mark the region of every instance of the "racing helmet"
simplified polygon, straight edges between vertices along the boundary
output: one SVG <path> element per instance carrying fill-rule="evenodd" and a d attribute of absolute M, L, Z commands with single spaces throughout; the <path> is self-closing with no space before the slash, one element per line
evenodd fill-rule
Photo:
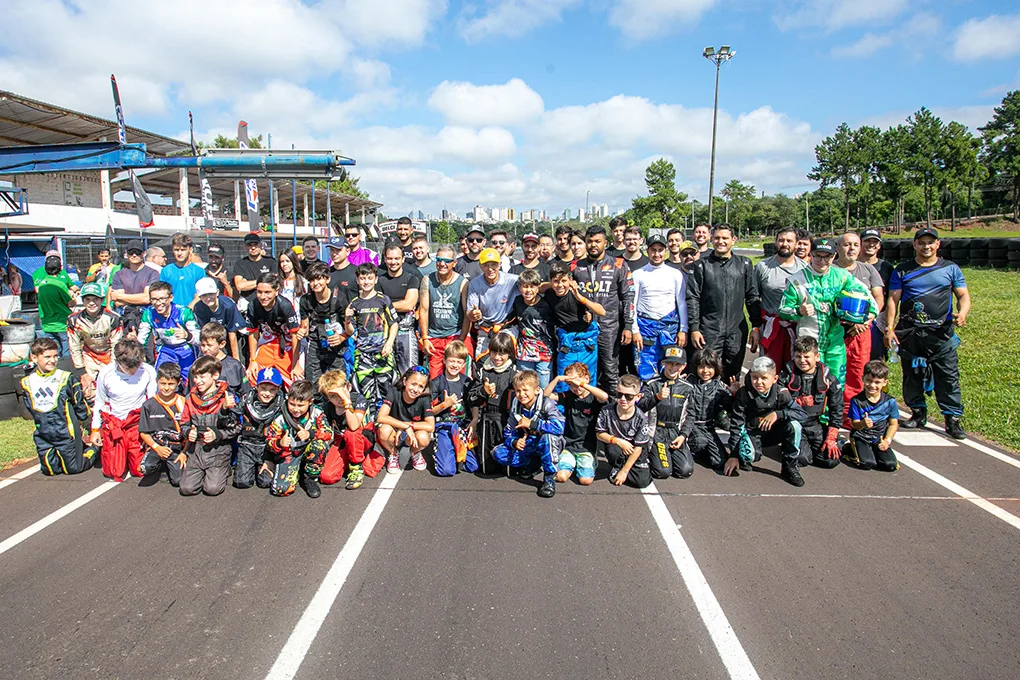
<path fill-rule="evenodd" d="M 864 323 L 868 317 L 870 297 L 868 293 L 856 291 L 847 291 L 843 290 L 837 297 L 835 303 L 835 313 L 838 319 L 843 322 L 859 324 Z"/>

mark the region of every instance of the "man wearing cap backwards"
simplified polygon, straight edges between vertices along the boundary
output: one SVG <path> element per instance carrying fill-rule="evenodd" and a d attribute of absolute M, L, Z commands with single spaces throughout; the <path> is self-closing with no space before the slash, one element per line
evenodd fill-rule
<path fill-rule="evenodd" d="M 846 350 L 844 342 L 844 329 L 837 315 L 839 307 L 838 301 L 845 294 L 856 294 L 864 297 L 867 303 L 866 319 L 874 318 L 878 311 L 869 291 L 845 269 L 831 266 L 837 249 L 835 242 L 829 239 L 818 239 L 813 242 L 810 257 L 810 266 L 791 276 L 779 306 L 779 316 L 783 319 L 797 322 L 797 337 L 809 335 L 817 338 L 822 360 L 842 384 L 846 382 Z"/>
<path fill-rule="evenodd" d="M 359 226 L 353 225 L 347 225 L 344 229 L 344 238 L 349 249 L 348 262 L 355 267 L 367 263 L 379 266 L 381 261 L 379 255 L 361 244 L 362 232 Z M 357 291 L 355 290 L 354 296 L 357 296 Z"/>
<path fill-rule="evenodd" d="M 784 227 L 779 230 L 775 237 L 776 253 L 756 264 L 754 270 L 758 285 L 761 299 L 762 326 L 760 342 L 761 355 L 770 357 L 778 367 L 784 367 L 793 357 L 793 343 L 796 338 L 796 328 L 795 323 L 779 318 L 779 307 L 791 276 L 807 267 L 806 263 L 796 257 L 794 250 L 796 243 L 796 230 L 792 227 Z"/>
<path fill-rule="evenodd" d="M 692 346 L 697 349 L 708 347 L 719 353 L 723 366 L 722 380 L 725 384 L 740 375 L 749 335 L 748 327 L 744 317 L 744 307 L 751 322 L 750 341 L 752 353 L 757 351 L 761 319 L 759 293 L 751 262 L 747 257 L 733 254 L 732 250 L 735 240 L 731 226 L 719 223 L 712 231 L 714 250 L 700 257 L 692 266 L 687 283 L 687 301 Z"/>
<path fill-rule="evenodd" d="M 519 293 L 517 286 L 518 276 L 500 271 L 500 253 L 492 248 L 486 248 L 480 252 L 479 261 L 482 275 L 468 281 L 465 321 L 462 335 L 467 335 L 473 325 L 477 332 L 477 350 L 476 359 L 487 353 L 490 338 L 499 333 L 512 308 L 514 300 Z"/>
<path fill-rule="evenodd" d="M 481 277 L 482 272 L 479 260 L 480 254 L 484 247 L 486 241 L 484 232 L 479 226 L 475 225 L 468 229 L 465 235 L 465 241 L 468 251 L 459 257 L 455 266 L 455 271 L 470 280 Z"/>
<path fill-rule="evenodd" d="M 539 254 L 539 240 L 538 236 L 532 233 L 524 234 L 521 245 L 523 254 L 523 259 L 518 263 L 513 265 L 510 269 L 511 274 L 519 275 L 525 270 L 532 269 L 536 270 L 539 274 L 543 282 L 549 282 L 550 267 L 548 262 L 542 261 Z"/>
<path fill-rule="evenodd" d="M 890 280 L 888 303 L 885 312 L 887 327 L 885 341 L 887 347 L 899 345 L 903 369 L 903 399 L 912 410 L 912 416 L 903 426 L 907 428 L 922 428 L 927 422 L 925 391 L 933 387 L 936 401 L 945 419 L 945 431 L 957 440 L 967 437 L 960 422 L 963 411 L 957 351 L 960 341 L 954 328 L 964 326 L 971 306 L 969 293 L 961 270 L 957 265 L 938 256 L 939 242 L 938 231 L 925 226 L 914 233 L 915 260 L 898 264 Z M 952 310 L 954 296 L 956 300 L 956 313 Z"/>
<path fill-rule="evenodd" d="M 848 416 L 851 399 L 863 390 L 864 368 L 871 358 L 871 328 L 873 321 L 858 323 L 844 321 L 844 337 L 847 354 L 847 371 L 844 386 L 844 413 Z M 876 304 L 878 313 L 882 312 L 885 302 L 881 277 L 875 268 L 858 260 L 861 249 L 860 239 L 856 233 L 848 232 L 841 235 L 837 243 L 838 250 L 834 266 L 844 268 L 869 290 Z M 849 430 L 851 424 L 848 417 L 844 417 L 843 426 Z"/>
<path fill-rule="evenodd" d="M 884 301 L 887 297 L 889 284 L 894 268 L 891 263 L 879 257 L 882 246 L 882 235 L 879 229 L 869 228 L 861 232 L 860 236 L 862 244 L 859 261 L 873 266 L 878 272 L 882 281 L 883 287 L 882 295 Z M 885 321 L 885 314 L 881 313 L 871 325 L 871 359 L 885 359 L 886 351 L 884 343 Z"/>
<path fill-rule="evenodd" d="M 208 262 L 205 268 L 206 276 L 214 279 L 216 283 L 219 293 L 228 297 L 233 298 L 233 288 L 231 284 L 225 264 L 225 250 L 221 244 L 214 242 L 209 244 L 207 252 L 207 256 Z"/>
<path fill-rule="evenodd" d="M 661 235 L 655 234 L 647 238 L 649 263 L 632 272 L 634 297 L 635 317 L 632 328 L 632 338 L 637 374 L 645 382 L 659 373 L 659 365 L 662 360 L 664 348 L 671 345 L 685 346 L 688 327 L 688 318 L 686 296 L 686 277 L 681 271 L 664 265 L 667 249 L 666 241 Z"/>
<path fill-rule="evenodd" d="M 278 273 L 278 264 L 273 258 L 265 257 L 263 253 L 263 244 L 261 236 L 257 233 L 249 232 L 243 239 L 248 255 L 235 263 L 232 273 L 233 284 L 239 298 L 243 297 L 250 305 L 253 301 L 259 276 L 268 273 Z"/>
<path fill-rule="evenodd" d="M 95 381 L 101 368 L 110 364 L 113 358 L 113 347 L 121 340 L 123 332 L 120 316 L 102 306 L 105 296 L 102 284 L 97 283 L 87 283 L 82 287 L 81 295 L 84 308 L 67 318 L 68 345 L 74 367 L 81 371 L 81 385 L 86 398 L 91 401 L 94 395 Z"/>
<path fill-rule="evenodd" d="M 125 262 L 121 269 L 114 273 L 110 286 L 109 299 L 114 311 L 121 316 L 125 337 L 134 339 L 141 317 L 142 309 L 149 304 L 149 287 L 159 279 L 159 273 L 154 267 L 146 266 L 143 257 L 145 250 L 141 240 L 130 240 L 125 249 Z"/>

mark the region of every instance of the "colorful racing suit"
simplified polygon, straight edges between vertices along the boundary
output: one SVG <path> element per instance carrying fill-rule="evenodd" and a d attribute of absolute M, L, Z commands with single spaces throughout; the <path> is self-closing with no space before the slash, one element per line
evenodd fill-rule
<path fill-rule="evenodd" d="M 597 321 L 601 331 L 597 336 L 598 352 L 598 372 L 590 374 L 598 377 L 598 386 L 611 394 L 615 393 L 619 376 L 621 329 L 630 330 L 634 322 L 634 296 L 632 276 L 629 267 L 622 258 L 617 259 L 605 252 L 600 260 L 594 261 L 588 258 L 577 261 L 572 273 L 585 297 L 603 306 L 606 314 Z"/>
<path fill-rule="evenodd" d="M 323 411 L 317 405 L 312 405 L 301 418 L 294 418 L 285 403 L 280 413 L 266 429 L 266 437 L 269 448 L 273 453 L 276 463 L 275 473 L 270 488 L 271 494 L 275 496 L 287 496 L 295 492 L 300 475 L 318 482 L 327 451 L 334 438 L 334 433 Z M 300 430 L 309 431 L 309 437 L 302 441 L 297 435 Z M 285 435 L 289 436 L 289 444 L 285 447 L 281 441 Z"/>
<path fill-rule="evenodd" d="M 273 476 L 267 472 L 259 472 L 263 463 L 272 462 L 272 456 L 268 449 L 264 430 L 281 412 L 284 407 L 285 398 L 282 390 L 279 390 L 273 400 L 267 404 L 261 401 L 256 390 L 250 390 L 243 397 L 240 405 L 242 416 L 242 428 L 238 438 L 238 448 L 233 483 L 236 488 L 243 489 L 249 488 L 254 484 L 261 488 L 269 488 Z"/>
<path fill-rule="evenodd" d="M 113 358 L 113 348 L 119 341 L 123 334 L 121 316 L 107 309 L 102 309 L 94 320 L 83 310 L 72 314 L 67 321 L 67 328 L 69 349 L 73 364 L 78 369 L 83 369 L 93 379 L 97 377 L 100 369 L 111 362 Z"/>
<path fill-rule="evenodd" d="M 554 401 L 539 393 L 531 408 L 524 408 L 514 396 L 512 400 L 507 423 L 504 429 L 504 442 L 493 450 L 493 458 L 501 465 L 532 471 L 540 464 L 546 481 L 553 480 L 556 473 L 559 454 L 562 449 L 565 420 Z M 525 417 L 530 421 L 527 427 L 517 427 Z M 521 450 L 516 447 L 516 443 L 523 438 L 525 447 Z"/>
<path fill-rule="evenodd" d="M 93 448 L 83 449 L 83 431 L 81 423 L 91 417 L 78 378 L 67 371 L 58 369 L 47 375 L 34 371 L 21 379 L 22 397 L 25 406 L 35 421 L 34 441 L 37 449 L 42 475 L 75 474 L 89 470 L 98 460 Z"/>
<path fill-rule="evenodd" d="M 224 492 L 230 471 L 230 463 L 232 452 L 232 443 L 241 431 L 240 413 L 236 407 L 228 409 L 225 404 L 228 387 L 226 381 L 219 381 L 213 395 L 201 395 L 196 387 L 187 398 L 181 420 L 183 441 L 188 441 L 191 430 L 197 430 L 197 440 L 191 443 L 187 450 L 187 459 L 180 480 L 180 494 L 186 496 L 192 496 L 202 492 L 212 497 Z M 214 432 L 213 442 L 204 442 L 203 435 L 208 429 Z"/>
<path fill-rule="evenodd" d="M 143 309 L 137 333 L 138 342 L 145 345 L 151 333 L 155 344 L 155 357 L 154 369 L 165 363 L 177 363 L 180 367 L 183 384 L 187 384 L 189 371 L 197 356 L 200 329 L 191 309 L 173 304 L 167 317 L 161 317 L 152 305 Z M 174 336 L 175 329 L 184 329 L 187 333 L 187 337 L 183 339 Z"/>
<path fill-rule="evenodd" d="M 791 417 L 801 422 L 800 454 L 799 461 L 801 465 L 813 464 L 818 467 L 833 468 L 839 463 L 838 446 L 836 442 L 839 426 L 843 418 L 843 388 L 825 364 L 819 362 L 813 375 L 805 375 L 791 361 L 781 371 L 778 384 L 789 391 L 794 400 L 790 409 Z"/>

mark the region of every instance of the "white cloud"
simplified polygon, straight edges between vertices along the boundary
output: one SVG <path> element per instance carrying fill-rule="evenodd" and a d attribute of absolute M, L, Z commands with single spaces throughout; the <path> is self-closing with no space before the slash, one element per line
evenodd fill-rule
<path fill-rule="evenodd" d="M 981 19 L 973 18 L 964 23 L 956 32 L 953 48 L 953 58 L 962 61 L 974 61 L 986 59 L 1003 59 L 1020 54 L 1020 15 L 994 15 Z"/>
<path fill-rule="evenodd" d="M 932 112 L 941 119 L 944 124 L 955 121 L 968 127 L 973 134 L 978 134 L 977 128 L 985 125 L 990 121 L 994 112 L 994 105 L 988 104 L 986 105 L 945 106 L 928 107 Z M 868 117 L 861 121 L 858 125 L 870 125 L 884 129 L 901 124 L 906 124 L 907 118 L 916 112 L 899 110 Z"/>
<path fill-rule="evenodd" d="M 833 57 L 848 58 L 861 58 L 870 56 L 890 46 L 894 43 L 894 37 L 890 34 L 876 35 L 877 34 L 867 33 L 854 43 L 846 46 L 839 46 L 832 49 L 831 53 Z"/>
<path fill-rule="evenodd" d="M 904 12 L 908 6 L 908 0 L 796 0 L 785 4 L 774 17 L 775 24 L 782 30 L 814 28 L 822 28 L 832 31 L 851 26 L 864 25 L 871 25 L 887 22 Z"/>
<path fill-rule="evenodd" d="M 446 13 L 447 0 L 335 0 L 324 0 L 319 7 L 324 17 L 338 26 L 353 40 L 368 47 L 378 47 L 383 46 L 387 49 L 399 49 L 418 45 L 423 42 L 431 24 Z M 319 49 L 329 49 L 328 44 L 315 46 Z M 305 40 L 304 35 L 295 40 Z"/>
<path fill-rule="evenodd" d="M 504 128 L 488 127 L 478 130 L 463 127 L 449 126 L 439 131 L 436 140 L 438 153 L 460 161 L 475 163 L 483 163 L 510 158 L 517 151 L 513 135 Z"/>
<path fill-rule="evenodd" d="M 371 90 L 389 87 L 391 77 L 391 71 L 389 65 L 379 60 L 358 58 L 352 60 L 350 64 L 349 77 L 359 90 Z"/>
<path fill-rule="evenodd" d="M 469 5 L 458 18 L 457 22 L 459 33 L 467 42 L 479 42 L 487 38 L 498 36 L 517 37 L 543 25 L 561 20 L 562 13 L 566 10 L 580 5 L 582 0 L 489 0 L 481 14 L 477 13 L 476 8 Z"/>
<path fill-rule="evenodd" d="M 716 0 L 617 0 L 610 12 L 610 23 L 621 30 L 623 34 L 633 39 L 642 40 L 667 34 L 674 30 L 680 25 L 687 25 L 696 23 L 704 13 L 716 4 Z"/>
<path fill-rule="evenodd" d="M 433 91 L 428 101 L 429 107 L 437 111 L 453 124 L 479 127 L 489 125 L 513 126 L 522 124 L 539 116 L 544 108 L 543 98 L 522 80 L 515 78 L 502 85 L 477 85 L 466 82 L 443 81 Z"/>
<path fill-rule="evenodd" d="M 895 44 L 900 44 L 904 41 L 909 41 L 915 45 L 919 40 L 935 36 L 941 29 L 942 23 L 939 17 L 926 13 L 919 13 L 914 15 L 902 25 L 886 33 L 878 34 L 868 32 L 854 43 L 846 46 L 838 46 L 832 49 L 831 55 L 838 58 L 862 58 L 870 56 Z M 922 54 L 921 48 L 917 48 L 911 51 L 918 56 Z"/>

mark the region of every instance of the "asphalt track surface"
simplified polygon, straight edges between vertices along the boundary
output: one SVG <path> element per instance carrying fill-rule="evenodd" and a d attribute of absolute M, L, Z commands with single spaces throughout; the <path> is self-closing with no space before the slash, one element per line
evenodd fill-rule
<path fill-rule="evenodd" d="M 221 498 L 182 498 L 165 483 L 151 488 L 105 482 L 97 470 L 75 477 L 44 478 L 35 473 L 3 485 L 31 465 L 0 473 L 0 654 L 5 678 L 552 678 L 1020 678 L 1018 566 L 1020 458 L 986 446 L 984 452 L 932 430 L 898 436 L 897 451 L 911 461 L 895 473 L 807 469 L 801 490 L 782 482 L 776 458 L 765 457 L 752 472 L 730 480 L 699 466 L 690 480 L 661 480 L 649 494 L 608 485 L 604 462 L 594 487 L 560 484 L 554 500 L 538 499 L 535 488 L 509 479 L 461 475 L 447 480 L 414 470 L 370 480 L 357 492 L 325 487 L 322 498 L 271 498 L 266 491 L 229 489 Z"/>

